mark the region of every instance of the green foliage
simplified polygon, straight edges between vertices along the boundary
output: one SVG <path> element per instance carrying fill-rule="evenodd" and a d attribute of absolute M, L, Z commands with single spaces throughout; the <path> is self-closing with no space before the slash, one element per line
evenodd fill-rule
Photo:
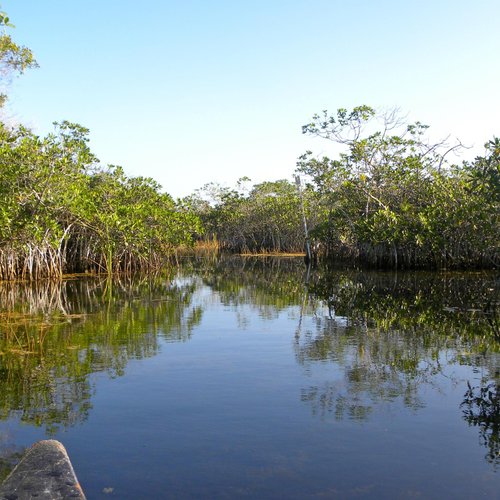
<path fill-rule="evenodd" d="M 217 239 L 221 247 L 229 250 L 241 252 L 284 251 L 302 251 L 304 241 L 301 214 L 300 199 L 295 185 L 286 180 L 281 180 L 256 184 L 247 190 L 243 188 L 243 180 L 240 180 L 236 189 L 225 188 L 215 184 L 207 185 L 188 200 L 195 213 L 199 215 L 204 224 L 206 238 Z M 250 181 L 246 177 L 245 182 Z"/>
<path fill-rule="evenodd" d="M 157 269 L 164 265 L 172 252 L 181 245 L 189 245 L 201 230 L 198 217 L 164 193 L 156 182 L 148 178 L 128 178 L 120 167 L 99 168 L 98 161 L 89 148 L 88 129 L 76 124 L 64 121 L 54 124 L 55 131 L 45 137 L 38 137 L 25 127 L 9 128 L 0 122 L 0 280 L 24 278 L 60 277 L 65 272 L 106 272 Z M 4 80 L 14 74 L 21 74 L 28 68 L 37 66 L 31 51 L 14 43 L 9 35 L 4 33 L 0 38 L 0 73 Z M 11 26 L 7 15 L 0 11 L 0 26 Z M 0 95 L 0 102 L 5 101 L 5 95 Z"/>
<path fill-rule="evenodd" d="M 317 157 L 309 150 L 297 159 L 297 172 L 307 180 L 302 192 L 305 213 L 314 251 L 330 259 L 352 261 L 380 267 L 405 268 L 444 268 L 497 267 L 500 261 L 500 139 L 494 138 L 485 145 L 485 155 L 459 165 L 448 163 L 449 154 L 461 150 L 461 144 L 431 143 L 427 137 L 428 126 L 419 122 L 407 124 L 399 118 L 396 111 L 380 114 L 368 106 L 359 106 L 350 111 L 342 108 L 332 115 L 325 110 L 302 128 L 303 133 L 334 141 L 343 147 L 337 158 Z M 217 240 L 221 247 L 236 252 L 303 251 L 305 239 L 300 196 L 293 184 L 284 179 L 273 182 L 264 182 L 243 190 L 241 181 L 235 189 L 209 184 L 184 201 L 202 219 L 206 239 Z"/>
<path fill-rule="evenodd" d="M 195 235 L 201 230 L 198 218 L 180 206 L 150 178 L 128 178 L 120 167 L 100 168 L 97 160 L 88 147 L 88 130 L 76 124 L 63 122 L 56 125 L 55 132 L 42 139 L 23 127 L 11 130 L 0 124 L 0 279 L 28 278 L 33 279 L 70 272 L 110 272 L 158 268 L 165 264 L 170 254 L 181 244 L 191 244 Z"/>
<path fill-rule="evenodd" d="M 361 106 L 350 112 L 340 108 L 334 116 L 325 111 L 303 127 L 303 132 L 340 143 L 345 148 L 337 160 L 315 158 L 310 150 L 300 157 L 297 166 L 300 173 L 306 176 L 309 187 L 314 193 L 319 219 L 311 232 L 322 244 L 324 253 L 334 258 L 345 258 L 385 267 L 493 267 L 498 265 L 500 233 L 499 215 L 500 169 L 500 144 L 497 138 L 487 143 L 485 156 L 460 166 L 447 164 L 448 153 L 461 149 L 459 143 L 451 147 L 443 142 L 435 144 L 429 143 L 426 137 L 427 126 L 419 122 L 405 125 L 394 112 L 378 116 L 372 108 Z"/>
<path fill-rule="evenodd" d="M 364 105 L 348 110 L 342 107 L 332 114 L 325 110 L 301 128 L 303 133 L 334 141 L 344 147 L 337 159 L 316 158 L 310 150 L 299 158 L 296 171 L 308 179 L 301 198 L 294 184 L 284 179 L 247 186 L 250 179 L 242 177 L 234 190 L 211 183 L 178 204 L 151 178 L 128 178 L 120 167 L 98 168 L 98 161 L 88 147 L 88 129 L 65 121 L 56 125 L 55 133 L 39 138 L 23 126 L 12 130 L 0 123 L 0 279 L 37 278 L 78 271 L 108 272 L 159 268 L 170 254 L 202 237 L 217 242 L 221 248 L 241 252 L 301 252 L 305 242 L 303 215 L 311 232 L 314 251 L 335 259 L 346 259 L 384 267 L 497 267 L 500 260 L 500 140 L 495 138 L 486 144 L 485 155 L 460 165 L 448 165 L 448 154 L 459 149 L 461 145 L 431 144 L 426 137 L 428 127 L 420 122 L 404 124 L 395 111 L 380 115 L 371 107 Z M 0 73 L 4 79 L 36 66 L 32 51 L 18 45 L 5 32 L 0 38 Z M 11 27 L 8 16 L 0 11 L 0 26 Z M 6 97 L 0 94 L 0 105 Z"/>
<path fill-rule="evenodd" d="M 0 36 L 0 82 L 4 87 L 15 74 L 22 74 L 26 69 L 38 67 L 38 65 L 31 50 L 26 47 L 17 45 L 8 34 L 4 32 Z M 14 27 L 10 22 L 9 18 L 5 12 L 0 12 L 0 26 L 7 27 Z M 6 94 L 0 93 L 0 106 L 3 105 L 6 99 Z"/>

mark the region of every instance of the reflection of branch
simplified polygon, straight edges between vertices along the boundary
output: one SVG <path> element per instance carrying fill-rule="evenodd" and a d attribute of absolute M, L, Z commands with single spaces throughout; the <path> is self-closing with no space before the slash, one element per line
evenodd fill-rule
<path fill-rule="evenodd" d="M 498 306 L 500 303 L 499 297 L 498 297 L 500 288 L 495 288 L 495 292 L 494 296 L 490 297 L 487 302 L 485 306 L 483 311 L 485 315 L 487 321 L 491 328 L 493 336 L 497 342 L 500 342 L 500 310 Z"/>
<path fill-rule="evenodd" d="M 351 393 L 347 396 L 341 393 L 340 388 L 340 384 L 328 383 L 322 388 L 315 385 L 301 391 L 301 401 L 307 403 L 311 404 L 312 412 L 314 416 L 326 417 L 330 414 L 333 414 L 336 420 L 342 420 L 346 418 L 359 421 L 367 421 L 373 410 L 372 403 L 364 401 L 363 395 Z"/>
<path fill-rule="evenodd" d="M 301 304 L 300 315 L 298 324 L 295 335 L 295 338 L 298 339 L 300 338 L 302 323 L 304 313 L 307 301 L 308 295 L 308 287 L 310 278 L 311 264 L 312 263 L 308 262 L 304 286 L 303 296 Z"/>
<path fill-rule="evenodd" d="M 86 419 L 91 408 L 92 389 L 89 378 L 92 373 L 105 371 L 112 377 L 123 375 L 128 360 L 154 356 L 158 351 L 160 335 L 169 341 L 186 341 L 202 319 L 203 307 L 191 304 L 195 287 L 191 282 L 173 284 L 162 278 L 158 281 L 133 281 L 113 286 L 111 281 L 94 279 L 36 282 L 27 286 L 12 283 L 0 284 L 0 346 L 1 357 L 0 384 L 0 420 L 7 418 L 15 412 L 22 411 L 22 422 L 46 426 L 47 434 L 53 433 L 61 426 L 68 427 Z"/>
<path fill-rule="evenodd" d="M 492 382 L 486 385 L 479 387 L 473 387 L 467 381 L 468 389 L 464 395 L 464 399 L 460 406 L 463 412 L 463 418 L 467 421 L 469 425 L 479 427 L 480 437 L 482 443 L 488 450 L 486 455 L 486 459 L 495 466 L 500 464 L 500 382 Z"/>

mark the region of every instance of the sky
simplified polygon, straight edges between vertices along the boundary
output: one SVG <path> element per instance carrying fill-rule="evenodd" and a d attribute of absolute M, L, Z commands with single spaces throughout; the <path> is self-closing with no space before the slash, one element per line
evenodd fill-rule
<path fill-rule="evenodd" d="M 128 175 L 153 177 L 174 197 L 186 196 L 210 181 L 231 186 L 244 175 L 256 182 L 292 177 L 298 156 L 309 148 L 320 156 L 332 148 L 325 140 L 303 136 L 300 128 L 317 112 L 366 104 L 379 109 L 399 108 L 409 121 L 419 120 L 429 125 L 431 137 L 437 140 L 449 135 L 472 147 L 462 155 L 465 160 L 483 152 L 483 143 L 500 133 L 500 29 L 500 2 L 496 0 L 398 0 L 144 0 L 138 3 L 127 0 L 1 0 L 1 6 L 16 27 L 10 31 L 15 41 L 32 49 L 40 66 L 15 79 L 9 90 L 8 120 L 25 124 L 41 136 L 53 130 L 53 121 L 70 120 L 90 129 L 90 147 L 103 164 L 121 165 Z"/>

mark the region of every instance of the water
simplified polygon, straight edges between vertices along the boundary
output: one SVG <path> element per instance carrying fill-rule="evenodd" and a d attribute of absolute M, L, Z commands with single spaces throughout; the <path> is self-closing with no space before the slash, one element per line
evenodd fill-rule
<path fill-rule="evenodd" d="M 499 365 L 497 282 L 492 274 L 387 273 L 315 270 L 307 273 L 300 259 L 235 259 L 220 261 L 189 261 L 176 273 L 163 278 L 113 281 L 75 278 L 60 285 L 4 286 L 0 288 L 2 331 L 0 342 L 0 463 L 16 460 L 14 455 L 41 438 L 56 438 L 64 443 L 88 498 L 448 498 L 497 498 L 500 490 Z"/>

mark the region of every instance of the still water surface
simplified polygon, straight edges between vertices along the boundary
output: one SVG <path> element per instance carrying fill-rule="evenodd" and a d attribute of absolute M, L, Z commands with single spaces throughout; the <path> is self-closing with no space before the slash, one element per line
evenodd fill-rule
<path fill-rule="evenodd" d="M 0 286 L 0 461 L 8 466 L 23 449 L 41 438 L 56 438 L 64 443 L 88 498 L 480 498 L 498 498 L 500 489 L 500 361 L 498 335 L 498 283 L 492 274 L 388 273 L 314 270 L 307 273 L 300 259 L 234 259 L 187 262 L 169 278 L 104 281 L 93 279 L 70 280 L 57 285 Z"/>

